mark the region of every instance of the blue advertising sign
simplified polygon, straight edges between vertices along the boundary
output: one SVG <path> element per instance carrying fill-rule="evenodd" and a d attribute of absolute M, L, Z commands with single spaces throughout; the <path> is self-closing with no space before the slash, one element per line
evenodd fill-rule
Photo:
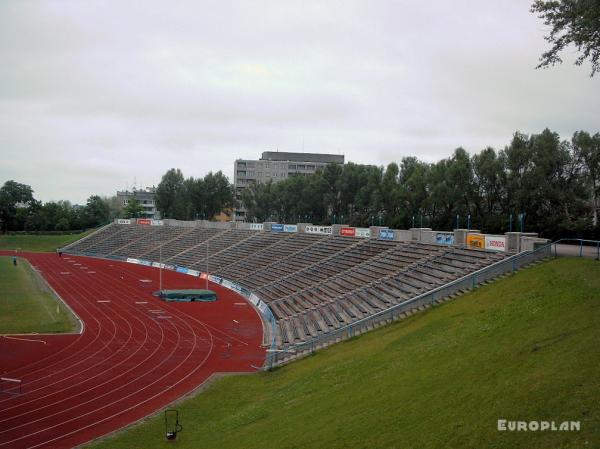
<path fill-rule="evenodd" d="M 389 229 L 380 229 L 379 232 L 379 239 L 384 240 L 394 240 L 394 238 L 395 234 L 393 230 Z"/>
<path fill-rule="evenodd" d="M 298 232 L 298 228 L 297 225 L 284 225 L 284 232 L 290 233 L 294 233 Z"/>
<path fill-rule="evenodd" d="M 284 225 L 282 224 L 272 224 L 271 227 L 271 231 L 276 232 L 283 232 L 284 230 Z"/>
<path fill-rule="evenodd" d="M 454 234 L 452 233 L 437 233 L 436 236 L 436 243 L 442 244 L 453 245 L 454 243 Z"/>

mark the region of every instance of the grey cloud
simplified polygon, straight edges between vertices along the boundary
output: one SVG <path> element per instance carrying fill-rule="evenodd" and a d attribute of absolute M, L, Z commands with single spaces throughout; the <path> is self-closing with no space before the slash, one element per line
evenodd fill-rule
<path fill-rule="evenodd" d="M 579 128 L 598 132 L 600 87 L 598 79 L 589 79 L 587 67 L 573 67 L 570 62 L 546 71 L 533 70 L 545 46 L 543 25 L 528 10 L 528 2 L 515 0 L 497 3 L 460 0 L 455 2 L 341 1 L 182 1 L 177 3 L 158 1 L 32 1 L 6 0 L 0 3 L 0 181 L 14 179 L 32 184 L 39 199 L 67 199 L 80 203 L 93 193 L 110 194 L 137 179 L 139 184 L 156 184 L 168 167 L 181 167 L 187 176 L 201 176 L 210 171 L 222 170 L 231 177 L 235 158 L 255 158 L 264 150 L 343 152 L 350 161 L 383 165 L 412 154 L 430 162 L 450 155 L 459 145 L 474 153 L 489 145 L 498 148 L 508 143 L 514 131 L 537 132 L 548 126 L 566 138 Z"/>

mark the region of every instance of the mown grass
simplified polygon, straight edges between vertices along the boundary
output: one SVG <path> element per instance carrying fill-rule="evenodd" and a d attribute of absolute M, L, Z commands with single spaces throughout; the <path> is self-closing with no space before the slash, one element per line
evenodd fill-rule
<path fill-rule="evenodd" d="M 0 235 L 0 250 L 15 250 L 39 252 L 53 252 L 58 248 L 69 244 L 84 237 L 96 229 L 77 234 L 53 235 L 29 235 L 25 234 L 7 235 Z"/>
<path fill-rule="evenodd" d="M 17 267 L 13 266 L 12 257 L 0 257 L 0 334 L 64 332 L 72 331 L 75 327 L 74 319 L 66 308 L 36 276 L 26 259 L 17 258 L 18 262 Z"/>
<path fill-rule="evenodd" d="M 436 448 L 445 449 L 488 448 L 575 449 L 600 447 L 600 269 L 599 262 L 579 259 L 562 259 L 541 264 L 400 322 L 321 351 L 313 356 L 273 371 L 247 376 L 226 377 L 217 381 L 205 391 L 177 406 L 184 429 L 175 443 L 164 440 L 164 422 L 161 414 L 117 435 L 87 447 L 116 449 L 157 448 L 312 448 Z M 520 420 L 581 421 L 580 432 L 501 432 L 497 430 L 497 419 Z"/>

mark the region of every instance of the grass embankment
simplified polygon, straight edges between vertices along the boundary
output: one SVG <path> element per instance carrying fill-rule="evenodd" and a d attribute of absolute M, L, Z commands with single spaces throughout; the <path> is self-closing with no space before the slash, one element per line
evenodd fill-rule
<path fill-rule="evenodd" d="M 155 417 L 116 436 L 88 447 L 117 449 L 154 448 L 303 448 L 437 448 L 452 449 L 511 448 L 546 449 L 600 447 L 600 433 L 600 263 L 591 260 L 563 259 L 542 264 L 478 289 L 474 292 L 410 318 L 319 352 L 313 356 L 276 370 L 255 375 L 223 378 L 197 396 L 177 406 L 184 429 L 176 443 L 165 441 L 163 415 Z M 497 419 L 520 420 L 581 421 L 580 432 L 501 432 L 497 430 Z"/>
<path fill-rule="evenodd" d="M 66 332 L 75 330 L 75 323 L 73 317 L 63 304 L 59 301 L 36 274 L 26 260 L 18 258 L 18 265 L 13 267 L 12 257 L 0 257 L 0 334 Z"/>
<path fill-rule="evenodd" d="M 53 252 L 58 248 L 69 244 L 84 237 L 97 229 L 92 230 L 77 234 L 53 235 L 30 235 L 26 234 L 6 235 L 0 235 L 0 250 L 12 250 L 17 249 L 22 251 L 45 252 Z"/>

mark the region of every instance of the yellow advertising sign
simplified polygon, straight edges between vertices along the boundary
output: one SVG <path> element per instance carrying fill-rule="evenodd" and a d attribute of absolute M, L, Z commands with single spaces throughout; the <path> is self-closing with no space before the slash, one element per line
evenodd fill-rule
<path fill-rule="evenodd" d="M 470 246 L 483 249 L 484 247 L 485 249 L 485 236 L 482 234 L 469 234 L 467 235 L 467 239 L 466 241 L 468 246 Z"/>

